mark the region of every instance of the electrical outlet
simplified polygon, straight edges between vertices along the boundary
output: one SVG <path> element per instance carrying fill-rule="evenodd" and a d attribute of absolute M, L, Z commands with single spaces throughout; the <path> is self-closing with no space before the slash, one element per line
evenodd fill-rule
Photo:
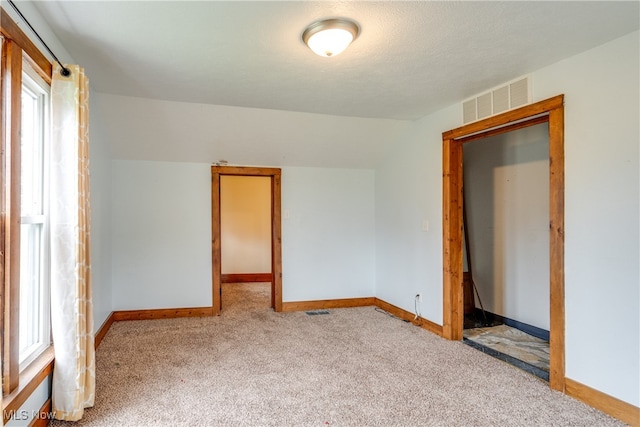
<path fill-rule="evenodd" d="M 422 302 L 422 298 L 421 294 L 417 293 L 415 297 L 418 302 Z"/>

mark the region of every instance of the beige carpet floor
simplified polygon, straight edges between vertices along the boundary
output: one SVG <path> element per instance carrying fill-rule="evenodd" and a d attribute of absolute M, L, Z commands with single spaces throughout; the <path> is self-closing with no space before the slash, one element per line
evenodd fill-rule
<path fill-rule="evenodd" d="M 581 402 L 549 389 L 548 385 L 535 377 L 459 342 L 447 341 L 420 328 L 392 317 L 372 307 L 330 310 L 330 314 L 310 316 L 304 313 L 275 313 L 268 308 L 269 289 L 263 285 L 236 284 L 223 287 L 223 315 L 219 317 L 117 322 L 113 325 L 97 352 L 97 397 L 95 407 L 87 410 L 79 426 L 489 426 L 614 426 L 623 424 Z M 53 426 L 73 425 L 54 421 Z"/>

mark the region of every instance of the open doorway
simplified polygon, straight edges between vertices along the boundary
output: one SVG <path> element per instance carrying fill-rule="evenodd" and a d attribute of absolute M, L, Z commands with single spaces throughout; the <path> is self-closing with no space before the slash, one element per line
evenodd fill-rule
<path fill-rule="evenodd" d="M 464 278 L 464 300 L 470 299 L 473 306 L 464 308 L 464 342 L 469 345 L 548 381 L 549 377 L 549 216 L 549 139 L 548 122 L 478 140 L 463 145 L 463 178 Z"/>
<path fill-rule="evenodd" d="M 221 309 L 227 313 L 231 311 L 252 312 L 269 307 L 271 302 L 272 265 L 271 260 L 271 210 L 271 177 L 265 176 L 221 175 L 220 180 L 221 259 Z"/>
<path fill-rule="evenodd" d="M 548 122 L 549 130 L 549 254 L 550 360 L 549 383 L 551 388 L 564 391 L 565 382 L 564 343 L 564 96 L 560 95 L 555 97 L 451 130 L 443 133 L 443 336 L 448 339 L 459 340 L 463 338 L 464 311 L 463 304 L 463 144 L 476 140 Z"/>
<path fill-rule="evenodd" d="M 276 168 L 232 167 L 220 166 L 212 166 L 212 267 L 213 307 L 214 315 L 220 315 L 222 308 L 222 299 L 223 287 L 227 289 L 230 297 L 241 291 L 240 287 L 232 288 L 231 284 L 244 283 L 251 301 L 265 292 L 270 293 L 270 307 L 277 311 L 282 311 L 281 219 L 281 180 L 281 170 Z M 233 185 L 242 187 L 246 183 L 254 187 L 264 186 L 265 182 L 260 180 L 266 178 L 268 214 L 267 224 L 256 224 L 248 227 L 261 228 L 268 228 L 266 236 L 251 238 L 249 242 L 233 242 L 233 231 L 227 235 L 227 241 L 232 243 L 222 251 L 224 237 L 222 226 L 224 213 L 221 208 L 224 200 L 228 203 L 233 200 Z M 270 253 L 264 255 L 255 241 L 267 239 L 266 244 Z M 234 216 L 238 217 L 244 215 L 231 212 L 226 215 L 228 225 L 233 222 Z M 257 286 L 251 287 L 250 283 L 268 283 L 266 288 Z M 240 230 L 248 224 L 234 224 Z M 226 196 L 222 195 L 225 184 L 228 188 Z M 238 199 L 235 203 L 252 203 Z M 233 181 L 234 177 L 249 179 Z M 249 178 L 260 178 L 257 182 Z M 228 259 L 225 264 L 223 258 Z"/>

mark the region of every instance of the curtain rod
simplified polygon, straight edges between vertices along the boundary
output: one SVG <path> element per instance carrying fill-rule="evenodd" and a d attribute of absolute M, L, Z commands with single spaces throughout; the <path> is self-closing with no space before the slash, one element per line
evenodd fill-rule
<path fill-rule="evenodd" d="M 30 29 L 46 49 L 52 56 L 55 60 L 61 67 L 60 74 L 65 77 L 71 76 L 71 71 L 62 64 L 61 62 L 48 46 L 21 12 L 17 7 L 12 0 L 7 1 L 23 20 Z"/>

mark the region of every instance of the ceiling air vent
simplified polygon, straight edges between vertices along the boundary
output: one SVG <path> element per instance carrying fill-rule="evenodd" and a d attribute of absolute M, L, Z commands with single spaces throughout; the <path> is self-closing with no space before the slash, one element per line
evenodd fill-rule
<path fill-rule="evenodd" d="M 517 108 L 530 103 L 530 80 L 529 76 L 525 76 L 512 81 L 467 100 L 462 103 L 463 109 L 463 123 L 465 124 L 499 114 L 509 110 Z"/>

